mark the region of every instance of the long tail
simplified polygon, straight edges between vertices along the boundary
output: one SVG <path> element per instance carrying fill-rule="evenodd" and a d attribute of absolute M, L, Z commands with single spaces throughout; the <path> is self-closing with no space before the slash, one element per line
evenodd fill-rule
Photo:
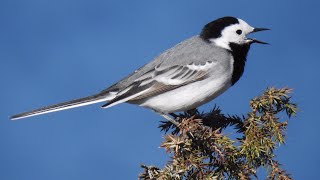
<path fill-rule="evenodd" d="M 72 100 L 70 101 L 57 104 L 44 107 L 30 111 L 14 115 L 10 117 L 11 120 L 15 120 L 19 119 L 48 113 L 58 111 L 64 110 L 77 107 L 88 105 L 105 101 L 112 99 L 113 98 L 105 94 L 96 94 L 98 95 L 94 95 L 78 99 Z"/>

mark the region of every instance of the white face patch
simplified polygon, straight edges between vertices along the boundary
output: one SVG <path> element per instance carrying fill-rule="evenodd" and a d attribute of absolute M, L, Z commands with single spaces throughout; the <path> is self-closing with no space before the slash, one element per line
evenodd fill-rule
<path fill-rule="evenodd" d="M 231 25 L 223 29 L 221 33 L 221 37 L 213 39 L 210 39 L 210 41 L 223 48 L 231 50 L 229 43 L 233 43 L 240 44 L 248 43 L 248 40 L 246 39 L 246 35 L 250 33 L 255 29 L 252 27 L 244 21 L 240 19 L 238 19 L 239 22 L 240 23 Z"/>

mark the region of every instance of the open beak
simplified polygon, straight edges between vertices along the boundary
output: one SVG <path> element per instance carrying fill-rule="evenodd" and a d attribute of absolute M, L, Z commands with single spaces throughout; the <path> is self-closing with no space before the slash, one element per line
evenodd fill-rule
<path fill-rule="evenodd" d="M 253 32 L 257 32 L 262 31 L 269 30 L 271 29 L 265 28 L 254 28 L 252 32 L 253 34 Z"/>
<path fill-rule="evenodd" d="M 261 41 L 251 38 L 246 38 L 251 41 L 250 42 L 250 43 L 254 43 L 265 44 L 270 44 L 262 41 Z M 265 28 L 254 28 L 252 32 L 250 33 L 253 33 L 261 31 L 269 30 L 271 29 Z"/>

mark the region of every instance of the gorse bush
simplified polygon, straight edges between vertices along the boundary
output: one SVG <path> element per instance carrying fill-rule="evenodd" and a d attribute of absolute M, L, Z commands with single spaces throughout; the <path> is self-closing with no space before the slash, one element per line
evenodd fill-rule
<path fill-rule="evenodd" d="M 172 114 L 178 123 L 173 125 L 170 121 L 161 122 L 160 129 L 166 133 L 164 140 L 161 145 L 170 155 L 171 159 L 162 169 L 154 166 L 141 165 L 144 170 L 139 176 L 140 179 L 233 179 L 241 179 L 246 180 L 256 176 L 257 169 L 261 167 L 265 168 L 267 172 L 267 179 L 278 179 L 285 180 L 292 179 L 288 173 L 280 167 L 280 165 L 275 156 L 274 151 L 280 145 L 284 143 L 285 137 L 285 131 L 288 124 L 288 119 L 296 113 L 296 104 L 292 103 L 289 95 L 291 90 L 287 88 L 278 89 L 272 88 L 268 88 L 262 95 L 251 100 L 250 103 L 251 111 L 246 116 L 228 115 L 223 114 L 217 106 L 210 113 L 200 113 L 196 110 L 186 112 L 178 115 Z M 229 128 L 228 133 L 224 134 L 224 130 L 231 126 L 236 138 L 230 138 L 228 134 L 231 128 Z"/>

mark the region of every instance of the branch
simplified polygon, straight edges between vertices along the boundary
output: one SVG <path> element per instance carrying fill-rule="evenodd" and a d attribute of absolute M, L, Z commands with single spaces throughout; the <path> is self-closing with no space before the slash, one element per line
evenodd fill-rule
<path fill-rule="evenodd" d="M 288 173 L 280 168 L 280 164 L 275 159 L 274 151 L 278 144 L 283 144 L 285 138 L 284 133 L 289 122 L 280 118 L 279 115 L 284 112 L 289 118 L 296 113 L 296 104 L 292 103 L 289 95 L 291 90 L 287 88 L 278 89 L 272 88 L 268 88 L 262 95 L 251 100 L 250 104 L 252 111 L 245 116 L 231 115 L 224 115 L 216 105 L 209 113 L 201 113 L 197 110 L 193 110 L 178 114 L 170 114 L 178 121 L 178 126 L 166 121 L 161 122 L 159 128 L 166 133 L 164 140 L 160 147 L 164 148 L 171 156 L 171 159 L 163 169 L 152 166 L 147 166 L 143 165 L 144 172 L 139 175 L 139 179 L 249 179 L 256 175 L 256 171 L 260 166 L 272 170 L 268 172 L 268 179 L 282 179 L 286 180 L 291 179 Z M 235 132 L 239 134 L 241 138 L 232 139 L 223 133 L 224 129 L 231 126 L 234 127 Z"/>

